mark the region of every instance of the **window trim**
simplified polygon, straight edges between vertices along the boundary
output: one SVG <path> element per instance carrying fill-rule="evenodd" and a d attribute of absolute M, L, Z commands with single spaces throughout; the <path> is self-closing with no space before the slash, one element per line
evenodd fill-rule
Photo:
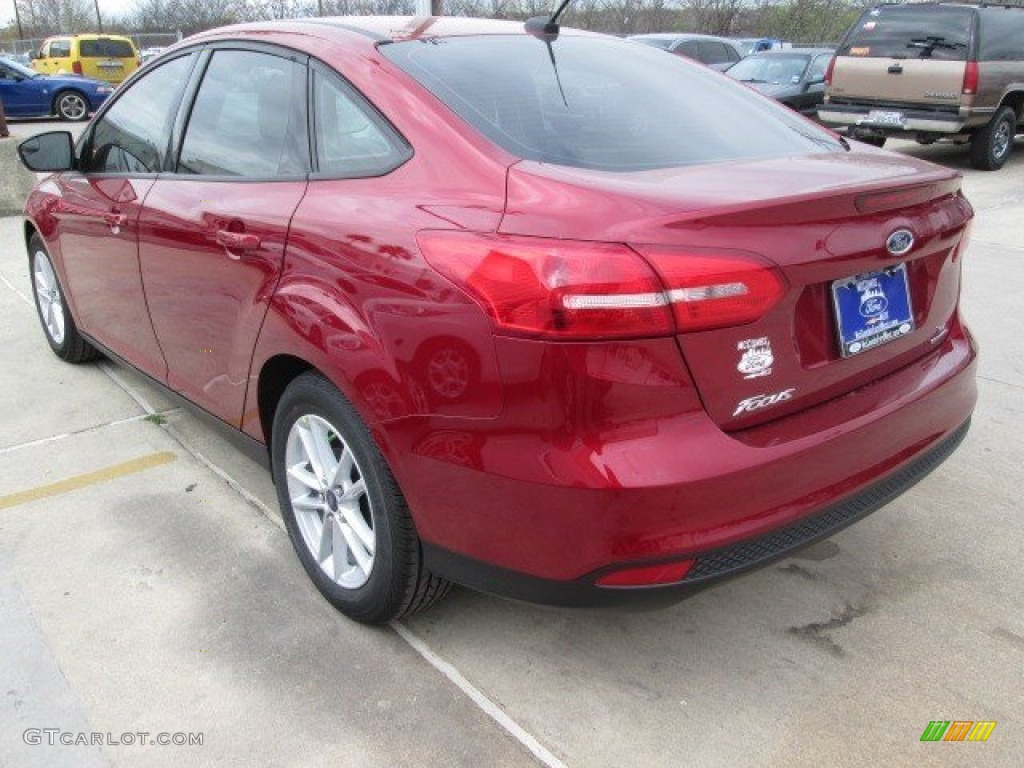
<path fill-rule="evenodd" d="M 412 144 L 377 107 L 377 106 L 337 70 L 323 62 L 313 59 L 309 68 L 308 86 L 309 142 L 313 169 L 309 175 L 309 180 L 343 180 L 381 178 L 389 175 L 409 162 L 415 155 L 415 150 Z M 403 150 L 402 157 L 397 163 L 382 166 L 380 172 L 368 173 L 342 173 L 321 171 L 319 165 L 319 157 L 317 149 L 316 100 L 315 96 L 316 76 L 336 80 L 343 90 L 377 127 L 381 128 L 391 142 L 399 149 Z"/>

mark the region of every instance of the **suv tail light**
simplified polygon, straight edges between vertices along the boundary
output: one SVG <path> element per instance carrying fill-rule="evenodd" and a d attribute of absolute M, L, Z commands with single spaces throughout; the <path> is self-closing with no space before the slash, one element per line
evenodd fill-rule
<path fill-rule="evenodd" d="M 836 57 L 834 54 L 830 59 L 825 72 L 824 79 L 824 83 L 826 86 L 830 86 L 832 82 L 833 77 L 833 73 L 836 62 Z"/>
<path fill-rule="evenodd" d="M 962 93 L 968 95 L 972 95 L 977 93 L 979 81 L 979 69 L 977 61 L 968 61 L 965 68 L 962 89 Z"/>
<path fill-rule="evenodd" d="M 596 339 L 649 337 L 749 323 L 764 314 L 784 293 L 785 285 L 775 269 L 747 256 L 702 254 L 665 249 L 645 248 L 638 253 L 625 245 L 459 232 L 423 231 L 417 237 L 420 248 L 429 264 L 473 297 L 484 308 L 500 331 L 510 334 L 559 339 Z"/>
<path fill-rule="evenodd" d="M 83 75 L 83 70 L 81 61 L 77 61 L 72 62 L 72 70 L 74 74 L 79 75 Z"/>

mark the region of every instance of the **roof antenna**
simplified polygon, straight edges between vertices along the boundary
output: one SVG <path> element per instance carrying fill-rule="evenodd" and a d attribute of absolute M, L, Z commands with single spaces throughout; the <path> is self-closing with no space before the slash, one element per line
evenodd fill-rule
<path fill-rule="evenodd" d="M 562 0 L 561 3 L 549 19 L 543 16 L 531 17 L 525 23 L 525 30 L 530 34 L 543 39 L 554 39 L 558 36 L 560 27 L 558 21 L 571 0 Z"/>

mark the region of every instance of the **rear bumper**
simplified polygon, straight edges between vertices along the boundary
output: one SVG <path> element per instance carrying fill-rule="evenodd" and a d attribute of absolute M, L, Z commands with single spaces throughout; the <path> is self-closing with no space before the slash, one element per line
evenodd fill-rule
<path fill-rule="evenodd" d="M 872 133 L 890 136 L 896 136 L 921 132 L 925 133 L 960 134 L 973 127 L 972 122 L 959 114 L 906 110 L 897 110 L 903 113 L 905 122 L 899 127 L 876 122 L 870 118 L 870 113 L 878 108 L 868 106 L 823 104 L 818 108 L 818 117 L 825 125 L 833 127 L 848 127 L 854 131 L 858 129 Z"/>
<path fill-rule="evenodd" d="M 430 544 L 424 546 L 425 565 L 433 571 L 461 584 L 486 592 L 535 603 L 573 607 L 671 604 L 721 581 L 768 564 L 832 535 L 890 503 L 926 476 L 954 452 L 966 436 L 970 424 L 969 420 L 891 475 L 866 487 L 849 497 L 793 524 L 725 547 L 692 554 L 695 564 L 683 580 L 673 584 L 639 587 L 600 587 L 595 581 L 613 568 L 604 568 L 571 581 L 544 579 L 492 565 Z"/>
<path fill-rule="evenodd" d="M 744 432 L 724 433 L 701 411 L 654 419 L 614 433 L 579 435 L 569 442 L 529 431 L 501 431 L 496 423 L 480 420 L 456 432 L 451 421 L 429 424 L 402 438 L 402 462 L 394 468 L 414 515 L 430 567 L 466 586 L 538 602 L 576 604 L 635 601 L 642 596 L 673 600 L 717 580 L 763 564 L 831 534 L 891 501 L 943 461 L 963 438 L 976 400 L 974 345 L 958 321 L 948 335 L 934 351 L 894 373 L 847 395 Z M 680 583 L 640 588 L 598 587 L 595 580 L 613 570 L 690 559 L 697 563 Z M 443 433 L 447 452 L 418 450 L 417 445 L 437 446 Z"/>

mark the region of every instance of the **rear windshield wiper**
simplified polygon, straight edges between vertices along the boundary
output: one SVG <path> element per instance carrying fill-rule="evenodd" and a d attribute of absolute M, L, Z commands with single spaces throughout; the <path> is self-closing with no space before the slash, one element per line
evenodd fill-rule
<path fill-rule="evenodd" d="M 967 44 L 960 42 L 947 42 L 945 38 L 940 36 L 930 36 L 923 38 L 914 38 L 905 47 L 921 49 L 921 58 L 929 57 L 936 48 L 948 50 L 955 50 L 959 48 L 965 48 Z"/>
<path fill-rule="evenodd" d="M 740 78 L 740 82 L 750 83 L 761 84 L 767 83 L 768 81 L 762 79 L 752 78 Z"/>

